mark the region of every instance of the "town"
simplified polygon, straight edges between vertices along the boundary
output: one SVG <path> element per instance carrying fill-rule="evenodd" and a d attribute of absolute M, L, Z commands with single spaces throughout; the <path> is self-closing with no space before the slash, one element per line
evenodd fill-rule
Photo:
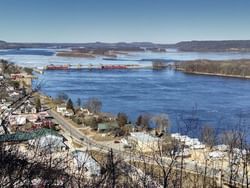
<path fill-rule="evenodd" d="M 102 102 L 96 98 L 91 98 L 83 104 L 79 98 L 75 105 L 66 93 L 59 93 L 55 99 L 40 93 L 42 83 L 34 85 L 32 80 L 37 78 L 31 69 L 18 66 L 5 60 L 0 60 L 0 81 L 1 85 L 0 104 L 0 119 L 1 177 L 5 177 L 0 182 L 3 187 L 42 186 L 50 185 L 57 186 L 78 186 L 91 185 L 95 187 L 100 185 L 113 187 L 127 183 L 139 187 L 164 187 L 168 185 L 184 187 L 198 187 L 206 183 L 206 187 L 224 187 L 232 185 L 236 187 L 243 187 L 248 185 L 249 171 L 249 150 L 245 142 L 243 133 L 235 132 L 229 132 L 224 134 L 224 142 L 219 145 L 215 143 L 213 129 L 205 127 L 203 131 L 203 140 L 178 133 L 171 133 L 169 129 L 171 124 L 166 114 L 153 115 L 147 114 L 139 115 L 136 122 L 131 122 L 126 114 L 121 112 L 116 115 L 102 112 Z M 16 177 L 19 171 L 20 178 Z"/>

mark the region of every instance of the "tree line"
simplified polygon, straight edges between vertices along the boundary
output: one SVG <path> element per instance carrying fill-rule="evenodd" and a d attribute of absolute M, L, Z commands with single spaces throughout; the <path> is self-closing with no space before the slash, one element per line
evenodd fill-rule
<path fill-rule="evenodd" d="M 246 76 L 250 76 L 250 60 L 245 60 L 241 59 L 243 60 L 231 60 L 225 61 L 205 60 L 197 60 L 191 61 L 179 62 L 175 64 L 177 70 L 181 70 L 185 72 L 192 73 L 198 72 L 199 73 L 205 73 L 216 74 L 238 76 L 244 77 Z"/>

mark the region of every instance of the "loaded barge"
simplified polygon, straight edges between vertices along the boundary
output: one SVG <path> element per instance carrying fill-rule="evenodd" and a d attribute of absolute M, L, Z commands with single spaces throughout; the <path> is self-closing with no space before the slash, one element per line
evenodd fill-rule
<path fill-rule="evenodd" d="M 91 69 L 111 70 L 114 69 L 124 69 L 147 68 L 144 66 L 135 64 L 125 65 L 101 65 L 103 64 L 97 65 L 91 65 L 93 64 L 85 65 L 80 65 L 82 64 L 75 65 L 71 65 L 67 64 L 63 65 L 58 65 L 50 64 L 52 65 L 48 65 L 43 68 L 45 70 L 68 70 Z"/>

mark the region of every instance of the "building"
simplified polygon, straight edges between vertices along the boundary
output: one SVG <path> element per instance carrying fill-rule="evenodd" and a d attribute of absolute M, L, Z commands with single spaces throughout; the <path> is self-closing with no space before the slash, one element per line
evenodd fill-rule
<path fill-rule="evenodd" d="M 81 112 L 85 115 L 92 116 L 94 114 L 92 113 L 86 108 L 80 108 Z"/>
<path fill-rule="evenodd" d="M 185 135 L 181 135 L 178 133 L 175 133 L 171 134 L 171 137 L 177 140 L 178 141 L 191 149 L 203 149 L 205 148 L 205 144 L 201 143 L 197 138 L 190 138 L 189 136 Z"/>
<path fill-rule="evenodd" d="M 15 126 L 13 125 L 19 126 L 24 125 L 28 122 L 27 121 L 26 115 L 11 115 L 9 118 L 9 122 L 11 126 Z"/>
<path fill-rule="evenodd" d="M 142 132 L 132 132 L 134 133 L 129 133 L 132 135 L 128 138 L 128 142 L 132 145 L 138 150 L 145 152 L 153 151 L 158 150 L 159 150 L 161 146 L 159 142 L 160 141 L 159 138 L 154 137 L 146 133 Z"/>
<path fill-rule="evenodd" d="M 74 115 L 74 114 L 73 110 L 69 109 L 67 110 L 62 114 L 66 117 L 70 117 Z"/>
<path fill-rule="evenodd" d="M 58 151 L 65 150 L 67 147 L 64 143 L 63 137 L 59 135 L 51 134 L 47 134 L 31 140 L 29 140 L 29 144 L 40 149 L 48 151 Z"/>
<path fill-rule="evenodd" d="M 17 81 L 20 83 L 20 87 L 23 87 L 25 83 L 26 86 L 31 86 L 32 84 L 32 79 L 36 78 L 35 77 L 35 76 L 27 74 L 28 73 L 18 73 L 16 74 L 11 74 L 10 76 L 12 80 Z"/>
<path fill-rule="evenodd" d="M 101 171 L 101 167 L 100 166 L 95 159 L 92 158 L 86 151 L 82 151 L 76 150 L 77 151 L 73 151 L 72 153 L 74 161 L 74 165 L 79 171 L 84 170 L 85 170 L 85 172 L 89 177 L 92 176 L 96 176 L 100 175 Z"/>
<path fill-rule="evenodd" d="M 67 111 L 67 109 L 66 104 L 60 104 L 62 105 L 57 105 L 57 112 L 60 113 L 65 113 L 63 112 Z"/>
<path fill-rule="evenodd" d="M 119 127 L 117 122 L 111 122 L 107 123 L 98 123 L 98 132 L 106 132 L 111 131 L 111 130 Z"/>
<path fill-rule="evenodd" d="M 18 132 L 11 134 L 0 135 L 0 142 L 20 142 L 24 141 L 33 140 L 37 139 L 43 136 L 49 135 L 62 136 L 55 131 L 50 129 L 42 128 L 40 129 L 38 129 L 31 132 Z"/>

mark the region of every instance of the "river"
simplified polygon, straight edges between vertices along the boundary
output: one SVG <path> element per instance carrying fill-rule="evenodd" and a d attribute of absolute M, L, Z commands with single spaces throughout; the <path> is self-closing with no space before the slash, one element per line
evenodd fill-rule
<path fill-rule="evenodd" d="M 53 97 L 54 97 L 60 92 L 64 92 L 70 96 L 75 102 L 78 97 L 85 103 L 91 97 L 99 98 L 103 104 L 103 111 L 112 113 L 125 112 L 129 117 L 131 121 L 135 121 L 138 115 L 145 113 L 156 114 L 165 113 L 169 115 L 171 122 L 171 132 L 181 131 L 187 134 L 196 136 L 203 125 L 208 125 L 214 127 L 218 133 L 227 130 L 234 129 L 239 126 L 248 134 L 250 130 L 250 80 L 199 75 L 193 75 L 167 70 L 157 71 L 149 69 L 139 69 L 137 70 L 91 70 L 45 71 L 44 75 L 39 75 L 38 82 L 42 81 L 42 92 Z M 150 52 L 142 53 L 133 53 L 129 55 L 122 55 L 119 57 L 131 60 L 130 62 L 118 61 L 119 62 L 101 60 L 103 58 L 89 59 L 58 57 L 54 55 L 54 50 L 41 49 L 35 50 L 29 48 L 24 51 L 15 53 L 15 50 L 3 51 L 0 52 L 0 58 L 7 59 L 23 66 L 40 67 L 49 64 L 63 64 L 68 63 L 73 64 L 126 63 L 143 63 L 136 60 L 151 58 L 181 60 L 206 59 L 212 59 L 217 60 L 250 58 L 250 53 L 205 53 L 191 52 L 193 53 L 172 51 L 165 53 L 154 53 Z M 144 63 L 151 63 L 146 61 Z"/>

